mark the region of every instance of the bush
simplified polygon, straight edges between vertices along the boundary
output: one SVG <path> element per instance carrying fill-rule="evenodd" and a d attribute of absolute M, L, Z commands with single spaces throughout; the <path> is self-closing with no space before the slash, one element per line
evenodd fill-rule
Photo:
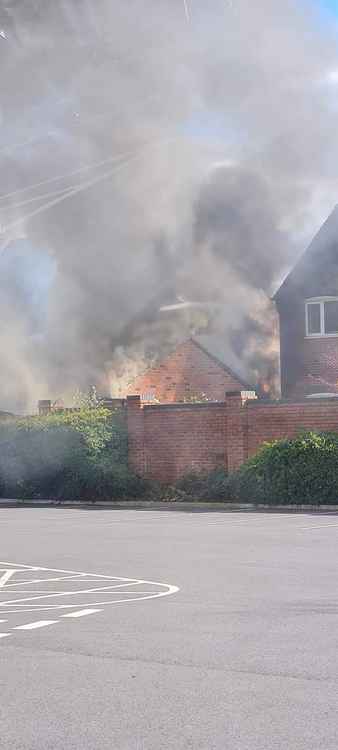
<path fill-rule="evenodd" d="M 230 477 L 228 485 L 230 495 L 234 501 L 274 504 L 334 504 L 338 502 L 338 434 L 306 432 L 293 439 L 280 441 L 264 445 L 256 454 L 244 464 L 238 472 Z"/>
<path fill-rule="evenodd" d="M 176 483 L 175 488 L 184 493 L 188 499 L 211 501 L 225 501 L 229 499 L 228 486 L 228 478 L 227 474 L 223 468 L 218 468 L 209 473 L 191 473 L 183 477 Z"/>
<path fill-rule="evenodd" d="M 122 412 L 112 412 L 99 405 L 84 402 L 77 410 L 54 413 L 46 416 L 20 419 L 0 424 L 0 496 L 22 498 L 48 498 L 62 500 L 80 499 L 91 500 L 116 499 L 126 497 L 132 498 L 145 493 L 147 484 L 129 471 L 128 464 L 127 432 Z"/>

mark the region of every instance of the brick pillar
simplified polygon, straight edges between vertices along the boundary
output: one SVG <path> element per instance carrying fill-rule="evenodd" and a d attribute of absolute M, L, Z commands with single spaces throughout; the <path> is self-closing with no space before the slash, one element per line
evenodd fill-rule
<path fill-rule="evenodd" d="M 226 392 L 227 436 L 228 470 L 230 472 L 236 471 L 246 459 L 247 455 L 246 444 L 245 415 L 245 408 L 242 404 L 241 391 Z"/>
<path fill-rule="evenodd" d="M 38 403 L 38 412 L 40 416 L 45 416 L 51 413 L 51 400 L 39 400 Z"/>
<path fill-rule="evenodd" d="M 130 468 L 137 474 L 141 476 L 145 475 L 145 456 L 144 433 L 144 412 L 141 406 L 140 396 L 127 396 L 127 417 L 128 439 L 128 460 Z"/>

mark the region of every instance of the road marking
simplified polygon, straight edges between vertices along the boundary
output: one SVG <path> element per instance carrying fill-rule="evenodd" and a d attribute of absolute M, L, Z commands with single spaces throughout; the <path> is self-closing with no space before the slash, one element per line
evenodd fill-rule
<path fill-rule="evenodd" d="M 37 596 L 20 598 L 18 599 L 12 599 L 2 602 L 1 601 L 1 606 L 20 603 L 33 600 L 37 600 L 61 597 L 72 595 L 73 596 L 80 596 L 84 594 L 89 594 L 104 591 L 106 591 L 114 593 L 115 589 L 125 588 L 128 586 L 136 586 L 147 582 L 143 581 L 139 581 L 135 580 L 130 583 L 125 583 L 116 585 L 114 584 L 107 586 L 102 587 L 98 587 L 76 591 L 67 591 L 59 593 L 52 592 L 46 595 L 46 594 Z M 122 593 L 128 593 L 127 591 Z"/>
<path fill-rule="evenodd" d="M 6 586 L 5 585 L 9 579 L 13 576 L 16 571 L 15 569 L 6 569 L 4 572 L 3 571 L 3 569 L 0 569 L 0 573 L 1 572 L 3 572 L 3 575 L 0 578 L 0 587 Z"/>
<path fill-rule="evenodd" d="M 45 627 L 49 625 L 55 624 L 59 621 L 55 620 L 54 621 L 48 620 L 40 620 L 42 621 L 37 621 L 23 625 L 17 626 L 12 629 L 17 630 L 31 630 L 40 628 Z"/>
<path fill-rule="evenodd" d="M 0 565 L 3 570 L 14 570 L 18 579 L 16 584 L 11 581 L 0 588 L 0 616 L 17 614 L 21 612 L 25 614 L 50 611 L 62 610 L 71 612 L 95 608 L 101 609 L 102 605 L 114 605 L 158 598 L 176 593 L 179 589 L 175 586 L 165 583 L 140 579 L 79 571 L 47 568 L 40 566 L 29 566 L 16 563 L 0 561 Z M 29 577 L 33 571 L 38 572 L 38 576 Z M 56 590 L 48 589 L 55 585 Z M 111 598 L 106 600 L 107 594 Z M 65 587 L 62 591 L 61 584 Z"/>
<path fill-rule="evenodd" d="M 305 527 L 297 527 L 298 529 L 305 530 L 319 529 L 323 528 L 336 527 L 338 526 L 338 524 L 333 524 L 331 523 L 329 524 L 313 525 L 309 525 Z"/>
<path fill-rule="evenodd" d="M 8 621 L 5 619 L 0 619 L 0 623 L 4 623 Z"/>
<path fill-rule="evenodd" d="M 62 615 L 61 616 L 61 617 L 66 618 L 77 618 L 89 615 L 94 613 L 98 613 L 102 611 L 101 609 L 83 609 L 85 610 L 80 610 L 76 612 L 69 613 Z"/>
<path fill-rule="evenodd" d="M 0 638 L 3 638 L 8 637 L 12 634 L 8 633 L 0 633 Z"/>

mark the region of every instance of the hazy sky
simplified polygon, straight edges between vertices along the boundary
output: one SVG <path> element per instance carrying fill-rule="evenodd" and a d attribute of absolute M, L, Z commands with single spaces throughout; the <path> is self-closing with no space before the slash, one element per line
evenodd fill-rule
<path fill-rule="evenodd" d="M 338 15 L 338 0 L 321 0 L 322 2 L 323 7 L 328 9 L 332 11 Z"/>
<path fill-rule="evenodd" d="M 6 323 L 0 327 L 0 408 L 31 408 L 39 397 L 56 397 L 97 381 L 113 365 L 116 346 L 129 357 L 143 348 L 158 354 L 183 331 L 157 328 L 144 311 L 156 294 L 165 303 L 168 290 L 203 303 L 216 300 L 225 312 L 217 330 L 230 341 L 241 341 L 242 359 L 252 348 L 252 341 L 235 333 L 252 331 L 247 316 L 267 320 L 260 307 L 338 199 L 338 138 L 337 115 L 338 49 L 334 17 L 327 12 L 319 24 L 319 3 L 300 0 L 188 0 L 188 16 L 180 0 L 9 0 L 0 4 L 0 56 L 1 84 L 0 113 L 0 224 L 15 227 L 13 239 L 27 238 L 24 245 L 11 244 L 0 260 L 0 319 Z M 96 177 L 98 170 L 88 170 L 64 181 L 45 184 L 47 180 L 105 160 L 109 178 L 26 221 L 27 216 L 49 200 L 49 193 Z M 23 187 L 43 181 L 39 190 L 20 193 Z M 112 159 L 122 153 L 127 163 L 113 166 Z"/>

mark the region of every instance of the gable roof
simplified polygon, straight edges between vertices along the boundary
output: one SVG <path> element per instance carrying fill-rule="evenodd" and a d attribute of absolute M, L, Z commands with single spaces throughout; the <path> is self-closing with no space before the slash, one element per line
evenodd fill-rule
<path fill-rule="evenodd" d="M 320 228 L 308 247 L 296 263 L 284 280 L 272 298 L 277 302 L 286 294 L 293 289 L 303 287 L 308 279 L 313 279 L 320 268 L 326 263 L 335 260 L 338 264 L 338 205 L 336 205 L 332 212 Z M 322 292 L 319 289 L 318 293 Z"/>
<path fill-rule="evenodd" d="M 245 390 L 253 391 L 257 388 L 249 383 L 243 369 L 242 363 L 239 362 L 235 356 L 230 354 L 221 337 L 213 335 L 204 334 L 191 337 L 191 341 L 196 345 L 210 358 L 217 364 L 229 375 L 240 382 L 243 386 Z M 231 359 L 231 366 L 228 364 Z"/>
<path fill-rule="evenodd" d="M 238 390 L 253 391 L 258 389 L 250 383 L 249 383 L 245 375 L 241 366 L 235 368 L 228 365 L 229 354 L 220 336 L 205 335 L 193 336 L 178 341 L 175 347 L 161 359 L 135 377 L 128 387 L 128 392 L 132 394 L 134 386 L 145 377 L 153 372 L 155 373 L 165 365 L 175 352 L 189 343 L 194 345 L 194 347 L 215 363 L 233 380 L 238 381 Z"/>

